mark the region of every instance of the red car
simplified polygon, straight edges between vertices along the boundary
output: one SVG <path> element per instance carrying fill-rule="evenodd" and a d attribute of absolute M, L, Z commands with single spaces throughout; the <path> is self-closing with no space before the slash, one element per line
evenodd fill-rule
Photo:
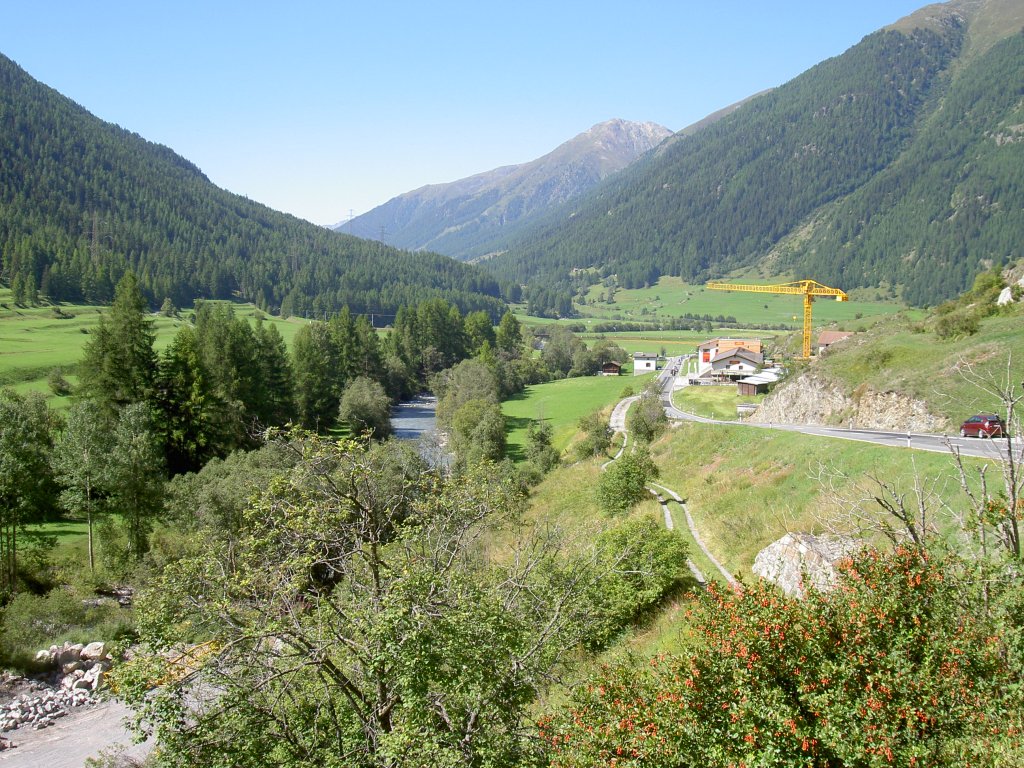
<path fill-rule="evenodd" d="M 967 419 L 960 428 L 960 436 L 984 438 L 1001 437 L 1007 433 L 1004 421 L 999 416 L 992 414 L 978 414 Z"/>

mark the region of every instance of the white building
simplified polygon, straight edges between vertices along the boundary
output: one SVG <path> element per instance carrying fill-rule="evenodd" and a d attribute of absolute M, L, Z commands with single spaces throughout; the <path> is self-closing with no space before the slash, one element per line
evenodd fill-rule
<path fill-rule="evenodd" d="M 657 371 L 657 362 L 659 358 L 658 354 L 646 353 L 634 353 L 633 357 L 634 367 L 634 375 Z"/>

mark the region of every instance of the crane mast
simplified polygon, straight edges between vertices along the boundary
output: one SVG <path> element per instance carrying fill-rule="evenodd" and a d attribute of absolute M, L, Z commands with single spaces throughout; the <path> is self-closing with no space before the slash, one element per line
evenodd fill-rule
<path fill-rule="evenodd" d="M 717 282 L 707 282 L 706 287 L 712 290 L 737 291 L 779 294 L 802 295 L 804 311 L 802 359 L 809 359 L 811 347 L 812 307 L 813 302 L 816 297 L 826 297 L 833 298 L 838 301 L 848 301 L 848 295 L 842 290 L 829 287 L 812 280 L 802 280 L 790 283 L 770 285 L 740 284 Z"/>

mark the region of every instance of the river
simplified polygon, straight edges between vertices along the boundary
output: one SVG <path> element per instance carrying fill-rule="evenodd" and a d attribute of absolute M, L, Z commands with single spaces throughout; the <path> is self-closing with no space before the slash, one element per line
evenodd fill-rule
<path fill-rule="evenodd" d="M 437 399 L 433 395 L 423 394 L 399 404 L 392 409 L 391 422 L 394 436 L 399 439 L 415 441 L 421 456 L 434 466 L 440 465 L 449 466 L 451 459 L 445 447 L 446 442 L 443 434 L 436 430 L 436 413 Z"/>

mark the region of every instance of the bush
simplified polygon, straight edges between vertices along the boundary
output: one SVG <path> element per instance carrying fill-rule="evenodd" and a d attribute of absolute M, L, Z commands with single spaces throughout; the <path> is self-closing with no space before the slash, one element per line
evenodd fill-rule
<path fill-rule="evenodd" d="M 688 553 L 686 543 L 677 535 L 661 527 L 649 517 L 628 519 L 597 538 L 598 567 L 604 570 L 592 591 L 594 627 L 587 639 L 587 645 L 593 649 L 605 647 L 616 635 L 656 605 L 679 584 L 687 572 L 686 564 Z"/>
<path fill-rule="evenodd" d="M 47 379 L 48 386 L 53 393 L 58 396 L 66 396 L 70 394 L 72 390 L 71 384 L 65 379 L 60 368 L 54 368 L 49 373 Z"/>
<path fill-rule="evenodd" d="M 577 457 L 582 461 L 595 456 L 603 455 L 610 445 L 611 433 L 608 424 L 595 412 L 580 419 L 578 425 L 584 433 L 584 438 L 574 446 Z"/>
<path fill-rule="evenodd" d="M 57 588 L 42 596 L 26 593 L 16 594 L 3 611 L 2 627 L 0 631 L 0 650 L 4 662 L 24 670 L 32 669 L 36 651 L 67 641 L 87 643 L 98 640 L 111 641 L 128 636 L 133 630 L 132 612 L 109 600 L 87 604 L 82 600 L 87 597 L 70 588 Z"/>
<path fill-rule="evenodd" d="M 980 323 L 976 315 L 965 312 L 954 312 L 941 315 L 936 323 L 935 330 L 940 339 L 954 339 L 974 335 L 979 329 Z"/>
<path fill-rule="evenodd" d="M 646 482 L 658 476 L 659 470 L 645 449 L 637 448 L 633 452 L 621 457 L 608 467 L 601 477 L 597 491 L 598 501 L 602 509 L 611 514 L 623 514 L 647 495 Z"/>

